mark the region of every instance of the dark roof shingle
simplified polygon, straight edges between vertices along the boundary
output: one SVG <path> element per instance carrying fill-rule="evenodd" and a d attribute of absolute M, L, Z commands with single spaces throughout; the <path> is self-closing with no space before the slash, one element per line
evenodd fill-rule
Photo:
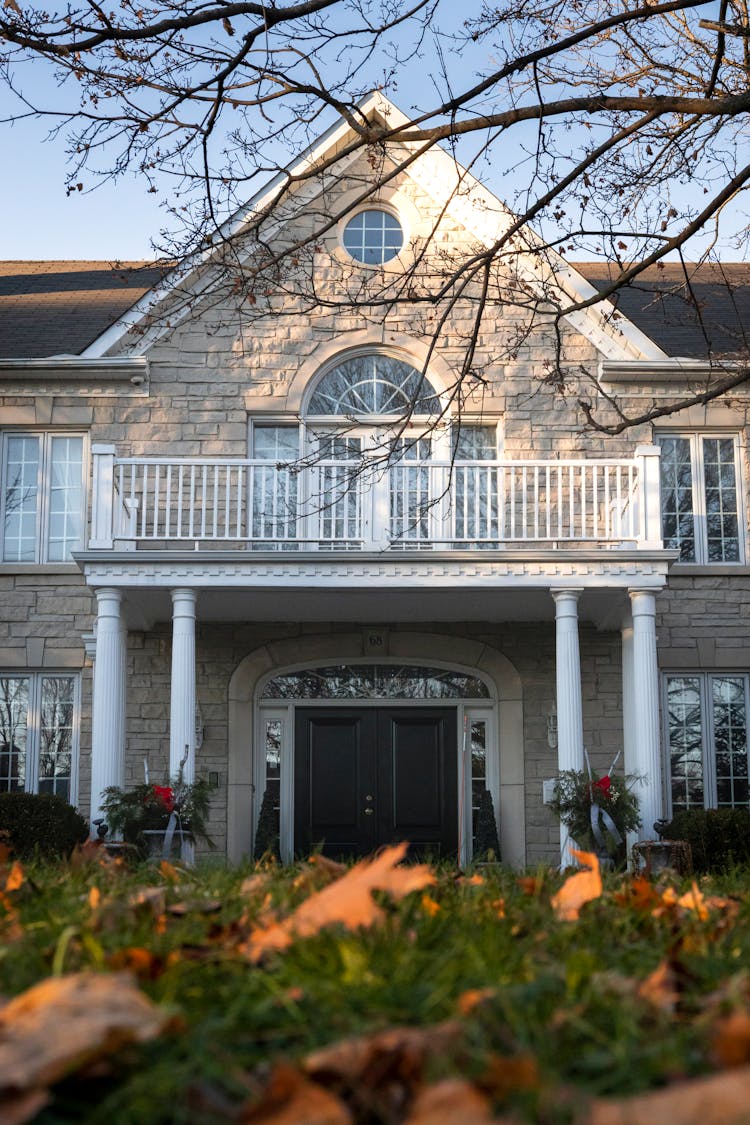
<path fill-rule="evenodd" d="M 0 261 L 0 358 L 31 358 L 79 354 L 164 276 L 165 269 L 157 265 L 142 263 L 116 263 L 97 261 Z"/>
<path fill-rule="evenodd" d="M 154 264 L 92 261 L 0 261 L 0 358 L 33 358 L 79 354 L 165 276 L 168 267 Z M 616 307 L 669 355 L 694 358 L 725 357 L 747 353 L 750 331 L 750 263 L 690 266 L 668 263 L 661 268 L 649 267 L 633 284 L 610 297 Z M 614 273 L 608 262 L 570 262 L 598 289 L 603 289 Z"/>

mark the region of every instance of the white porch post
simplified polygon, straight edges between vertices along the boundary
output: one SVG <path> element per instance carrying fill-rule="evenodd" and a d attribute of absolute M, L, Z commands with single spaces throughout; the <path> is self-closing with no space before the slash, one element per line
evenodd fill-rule
<path fill-rule="evenodd" d="M 652 839 L 654 835 L 653 822 L 662 816 L 662 797 L 659 722 L 658 675 L 655 622 L 655 593 L 650 590 L 630 589 L 629 594 L 632 606 L 633 630 L 632 653 L 632 718 L 629 742 L 632 749 L 632 760 L 629 768 L 644 778 L 635 788 L 639 797 L 642 826 L 640 834 L 642 839 Z"/>
<path fill-rule="evenodd" d="M 121 591 L 114 588 L 103 588 L 96 591 L 97 600 L 96 647 L 93 688 L 90 816 L 92 835 L 97 835 L 94 820 L 102 816 L 101 798 L 104 788 L 124 785 L 125 711 L 125 630 L 121 620 Z"/>
<path fill-rule="evenodd" d="M 551 593 L 556 606 L 556 697 L 558 732 L 558 770 L 583 770 L 583 751 L 582 695 L 581 682 L 577 603 L 582 591 L 575 589 L 553 589 Z M 569 850 L 570 844 L 567 828 L 561 824 L 560 829 L 562 867 L 574 862 Z"/>
<path fill-rule="evenodd" d="M 171 591 L 173 606 L 173 625 L 171 677 L 170 732 L 170 776 L 176 776 L 187 747 L 187 758 L 183 773 L 185 782 L 193 782 L 195 773 L 195 725 L 196 691 L 195 643 L 196 591 L 192 589 L 178 588 Z"/>
<path fill-rule="evenodd" d="M 636 704 L 635 697 L 633 653 L 634 649 L 634 634 L 632 617 L 629 613 L 624 620 L 621 628 L 622 648 L 622 715 L 623 737 L 623 771 L 627 776 L 639 773 L 636 761 L 635 712 Z M 628 849 L 638 838 L 637 832 L 630 832 L 627 839 Z"/>

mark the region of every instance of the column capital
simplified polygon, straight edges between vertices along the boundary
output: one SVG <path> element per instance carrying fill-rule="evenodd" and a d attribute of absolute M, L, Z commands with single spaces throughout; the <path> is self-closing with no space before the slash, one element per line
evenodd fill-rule
<path fill-rule="evenodd" d="M 120 604 L 122 600 L 123 592 L 120 588 L 114 587 L 100 587 L 95 590 L 98 606 L 100 607 L 108 602 Z"/>
<path fill-rule="evenodd" d="M 583 587 L 550 587 L 550 594 L 555 601 L 573 598 L 576 602 L 583 593 Z"/>
<path fill-rule="evenodd" d="M 644 588 L 632 587 L 628 589 L 628 593 L 631 603 L 631 611 L 632 617 L 641 616 L 655 616 L 656 610 L 656 591 L 651 588 Z"/>
<path fill-rule="evenodd" d="M 188 587 L 171 588 L 170 592 L 174 608 L 177 609 L 178 605 L 182 608 L 195 607 L 197 600 L 197 589 Z"/>

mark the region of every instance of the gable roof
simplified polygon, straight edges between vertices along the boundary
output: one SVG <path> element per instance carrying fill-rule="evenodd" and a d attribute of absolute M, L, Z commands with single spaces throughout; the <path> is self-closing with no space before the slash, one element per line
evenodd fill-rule
<path fill-rule="evenodd" d="M 440 145 L 420 149 L 419 130 L 411 127 L 410 120 L 383 94 L 375 90 L 359 102 L 358 111 L 368 120 L 393 131 L 404 128 L 411 139 L 387 141 L 387 152 L 402 155 L 408 162 L 407 174 L 437 205 L 440 211 L 489 248 L 506 232 L 510 247 L 518 249 L 514 267 L 519 279 L 547 305 L 551 300 L 573 310 L 563 318 L 596 347 L 604 359 L 617 361 L 668 360 L 667 354 L 624 315 L 617 316 L 609 300 L 594 301 L 598 291 L 560 255 L 544 244 L 530 228 L 516 231 L 516 215 Z M 295 182 L 295 190 L 286 194 L 285 203 L 296 200 L 299 214 L 324 188 L 317 172 L 325 167 L 342 176 L 360 153 L 352 125 L 343 119 L 331 127 L 286 169 L 280 171 L 224 224 L 220 238 L 178 265 L 164 283 L 138 302 L 85 350 L 86 359 L 101 358 L 120 346 L 133 347 L 127 335 L 137 327 L 137 350 L 143 355 L 162 334 L 172 328 L 195 307 L 205 269 L 212 266 L 221 241 L 241 233 L 255 215 L 269 219 L 262 236 L 267 243 L 292 219 L 288 210 L 281 214 L 272 209 L 280 190 Z M 182 308 L 159 321 L 158 312 L 178 289 L 182 295 Z"/>
<path fill-rule="evenodd" d="M 165 268 L 152 264 L 91 261 L 0 261 L 0 358 L 38 358 L 56 355 L 77 355 L 121 317 L 136 302 L 164 278 Z M 669 355 L 698 359 L 734 355 L 750 345 L 750 263 L 686 265 L 694 301 L 690 301 L 683 266 L 670 262 L 661 269 L 652 266 L 633 284 L 611 298 L 616 307 Z M 570 262 L 596 289 L 605 287 L 615 268 L 606 262 Z"/>
<path fill-rule="evenodd" d="M 706 263 L 702 264 L 670 262 L 648 268 L 630 285 L 617 292 L 610 299 L 617 309 L 660 345 L 669 356 L 695 359 L 728 358 L 747 352 L 750 342 L 750 263 Z M 571 262 L 597 289 L 603 289 L 617 272 L 613 263 L 601 262 Z"/>
<path fill-rule="evenodd" d="M 0 358 L 36 358 L 64 355 L 78 355 L 147 292 L 164 277 L 165 269 L 157 265 L 142 263 L 116 263 L 97 261 L 0 261 Z"/>

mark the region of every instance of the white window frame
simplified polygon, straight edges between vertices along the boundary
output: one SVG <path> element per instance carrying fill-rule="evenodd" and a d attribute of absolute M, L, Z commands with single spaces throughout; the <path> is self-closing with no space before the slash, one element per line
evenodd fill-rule
<path fill-rule="evenodd" d="M 701 718 L 701 738 L 704 800 L 703 807 L 707 809 L 718 808 L 713 702 L 711 687 L 714 679 L 719 678 L 743 679 L 745 692 L 745 711 L 748 733 L 748 772 L 750 781 L 750 672 L 715 668 L 709 670 L 683 669 L 664 670 L 662 674 L 662 737 L 666 803 L 670 818 L 673 814 L 672 786 L 669 735 L 668 686 L 669 679 L 697 679 L 699 683 Z M 749 808 L 750 804 L 743 804 L 734 807 Z"/>
<path fill-rule="evenodd" d="M 68 803 L 76 806 L 78 801 L 78 782 L 80 747 L 81 698 L 81 675 L 68 669 L 0 669 L 0 679 L 29 680 L 27 723 L 27 735 L 24 792 L 39 793 L 39 770 L 41 751 L 41 692 L 43 679 L 65 678 L 73 681 L 73 719 L 71 735 L 71 770 Z"/>
<path fill-rule="evenodd" d="M 735 430 L 675 430 L 660 430 L 655 436 L 657 445 L 668 439 L 682 439 L 690 442 L 691 477 L 693 498 L 693 512 L 695 543 L 695 558 L 691 560 L 677 560 L 681 565 L 720 566 L 737 566 L 745 564 L 747 556 L 746 550 L 747 530 L 743 498 L 745 494 L 740 449 L 740 434 Z M 733 443 L 739 549 L 737 560 L 709 560 L 708 555 L 708 542 L 704 454 L 703 440 L 731 439 Z"/>
<path fill-rule="evenodd" d="M 0 432 L 0 566 L 14 566 L 22 567 L 41 564 L 58 565 L 72 565 L 73 559 L 50 560 L 48 556 L 49 522 L 51 494 L 51 450 L 53 440 L 57 438 L 80 438 L 82 442 L 81 467 L 81 536 L 78 549 L 84 546 L 86 538 L 86 525 L 88 506 L 89 472 L 89 442 L 87 432 L 79 430 L 63 430 L 5 429 Z M 31 438 L 39 440 L 41 452 L 37 485 L 36 535 L 34 560 L 21 560 L 5 559 L 5 522 L 6 482 L 4 474 L 7 461 L 7 446 L 10 438 Z"/>

